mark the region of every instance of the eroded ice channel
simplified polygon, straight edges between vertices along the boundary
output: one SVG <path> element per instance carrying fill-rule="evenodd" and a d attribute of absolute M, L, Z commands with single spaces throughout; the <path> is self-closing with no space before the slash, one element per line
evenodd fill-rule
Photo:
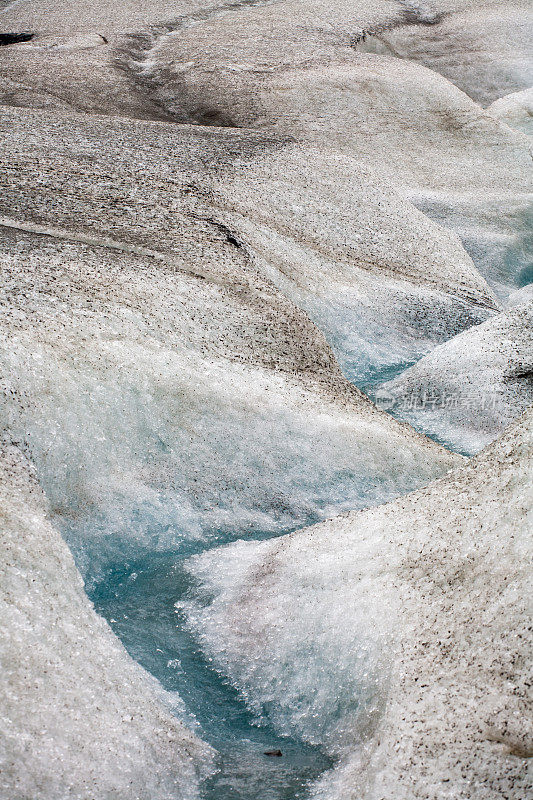
<path fill-rule="evenodd" d="M 266 719 L 252 716 L 244 700 L 206 661 L 175 604 L 186 599 L 191 583 L 182 566 L 187 558 L 235 539 L 260 539 L 279 535 L 348 509 L 374 505 L 429 481 L 454 461 L 363 406 L 359 414 L 324 404 L 313 411 L 310 399 L 298 410 L 287 393 L 276 400 L 275 383 L 266 383 L 248 407 L 237 400 L 243 389 L 233 390 L 227 365 L 220 386 L 212 372 L 203 386 L 196 377 L 156 356 L 139 350 L 135 367 L 111 385 L 92 375 L 88 364 L 70 383 L 65 367 L 55 373 L 58 381 L 50 387 L 45 376 L 51 373 L 46 351 L 34 348 L 31 363 L 17 373 L 31 376 L 31 382 L 18 390 L 39 396 L 42 417 L 35 416 L 27 437 L 57 524 L 75 557 L 97 611 L 107 619 L 132 656 L 175 695 L 179 715 L 218 751 L 218 771 L 203 789 L 205 799 L 284 800 L 306 796 L 307 789 L 333 762 L 320 748 L 277 733 Z M 264 751 L 280 749 L 282 758 L 266 756 Z"/>
<path fill-rule="evenodd" d="M 433 472 L 414 456 L 398 467 L 379 438 L 364 446 L 343 423 L 299 417 L 265 405 L 260 412 L 232 408 L 233 398 L 227 393 L 227 407 L 219 411 L 220 397 L 213 398 L 213 381 L 201 387 L 194 376 L 185 376 L 181 388 L 169 384 L 158 394 L 145 381 L 137 382 L 133 371 L 126 381 L 107 386 L 88 378 L 71 390 L 69 417 L 52 401 L 45 416 L 47 424 L 57 415 L 55 429 L 69 429 L 68 453 L 60 444 L 65 436 L 44 438 L 41 431 L 34 430 L 35 439 L 45 443 L 46 452 L 34 454 L 44 467 L 40 477 L 56 511 L 56 519 L 85 577 L 88 594 L 133 657 L 176 697 L 179 715 L 217 750 L 217 771 L 203 787 L 204 800 L 286 800 L 306 797 L 318 777 L 332 766 L 332 759 L 320 746 L 279 734 L 280 726 L 271 724 L 268 711 L 252 715 L 243 696 L 214 669 L 187 626 L 179 604 L 198 591 L 184 565 L 188 558 L 236 539 L 257 540 L 278 536 L 344 510 L 380 503 L 426 482 Z M 367 391 L 402 373 L 409 364 L 400 364 L 363 385 Z M 357 709 L 357 692 L 351 689 L 341 700 L 343 717 L 349 702 Z M 100 485 L 98 501 L 84 497 L 83 484 Z M 156 464 L 159 486 L 142 481 L 143 470 L 152 471 Z M 282 758 L 265 756 L 265 750 L 282 750 Z M 35 358 L 34 377 L 40 372 L 40 358 Z M 89 448 L 85 437 L 97 431 Z M 77 453 L 85 453 L 85 463 L 79 464 Z M 243 481 L 252 474 L 253 484 Z"/>
<path fill-rule="evenodd" d="M 97 611 L 107 620 L 132 657 L 159 680 L 163 687 L 176 697 L 177 714 L 217 751 L 216 772 L 203 787 L 201 796 L 207 800 L 291 800 L 308 796 L 308 790 L 321 774 L 333 765 L 333 759 L 317 745 L 310 745 L 295 736 L 279 735 L 266 714 L 255 715 L 248 710 L 245 698 L 216 672 L 187 626 L 179 604 L 198 592 L 184 566 L 189 557 L 237 539 L 255 540 L 271 538 L 316 521 L 345 506 L 347 495 L 354 508 L 394 495 L 403 483 L 399 475 L 390 482 L 377 475 L 368 482 L 352 471 L 337 468 L 328 473 L 315 464 L 304 483 L 302 474 L 297 506 L 268 514 L 268 501 L 264 500 L 235 528 L 225 527 L 214 528 L 205 509 L 190 507 L 184 512 L 184 496 L 177 492 L 147 492 L 141 502 L 132 505 L 131 498 L 111 491 L 105 504 L 89 513 L 78 496 L 76 506 L 62 509 L 56 521 L 84 573 L 87 591 Z M 408 478 L 412 486 L 425 481 L 424 470 L 414 470 Z M 288 457 L 293 447 L 302 447 L 306 441 L 294 441 L 294 429 L 288 437 Z M 270 750 L 281 750 L 282 758 L 264 755 Z M 280 493 L 280 474 L 271 477 Z M 153 443 L 148 435 L 143 445 L 152 450 Z M 271 523 L 267 529 L 258 527 L 267 520 Z M 325 446 L 317 437 L 317 448 Z"/>
<path fill-rule="evenodd" d="M 93 587 L 90 595 L 98 612 L 109 620 L 115 632 L 126 646 L 131 656 L 156 677 L 167 691 L 178 693 L 186 706 L 185 721 L 195 729 L 200 725 L 199 734 L 213 745 L 217 752 L 217 771 L 203 786 L 203 797 L 224 800 L 239 798 L 250 800 L 289 800 L 306 796 L 306 789 L 333 763 L 320 749 L 293 738 L 279 736 L 265 719 L 259 724 L 235 689 L 218 675 L 201 651 L 193 635 L 189 632 L 176 602 L 187 595 L 191 580 L 183 568 L 183 559 L 199 548 L 184 548 L 181 552 L 164 554 L 121 565 L 110 571 L 106 580 Z M 279 757 L 264 754 L 279 749 L 283 755 Z"/>
<path fill-rule="evenodd" d="M 56 349 L 41 341 L 15 341 L 8 353 L 19 381 L 7 407 L 13 437 L 29 448 L 57 524 L 71 549 L 97 609 L 109 622 L 134 658 L 175 695 L 178 713 L 218 750 L 219 770 L 204 789 L 204 798 L 288 799 L 305 796 L 306 789 L 332 762 L 319 748 L 277 734 L 265 720 L 254 719 L 243 699 L 213 671 L 184 625 L 174 604 L 185 598 L 189 585 L 182 567 L 185 558 L 237 538 L 254 539 L 279 535 L 335 514 L 339 510 L 374 505 L 431 480 L 454 461 L 378 414 L 364 404 L 345 407 L 301 390 L 294 393 L 282 379 L 233 366 L 199 363 L 197 373 L 192 352 L 181 362 L 170 349 L 160 352 L 143 338 L 123 373 L 103 368 L 118 347 L 114 339 L 93 338 L 80 363 L 77 353 L 58 362 Z M 31 422 L 17 410 L 22 395 L 33 409 Z M 61 341 L 74 348 L 77 340 L 73 331 Z M 280 749 L 282 758 L 265 756 L 264 751 Z"/>
<path fill-rule="evenodd" d="M 58 525 L 72 550 L 97 610 L 108 620 L 133 657 L 176 696 L 179 712 L 218 751 L 218 771 L 204 788 L 204 800 L 232 798 L 271 800 L 305 797 L 308 787 L 332 762 L 321 750 L 320 720 L 311 745 L 279 734 L 268 722 L 266 713 L 254 718 L 245 701 L 207 662 L 176 607 L 191 588 L 183 566 L 185 559 L 235 539 L 249 540 L 278 536 L 344 511 L 382 503 L 431 481 L 453 464 L 455 460 L 369 408 L 364 401 L 334 402 L 329 394 L 305 387 L 279 373 L 203 356 L 172 341 L 173 332 L 150 323 L 138 312 L 120 308 L 114 316 L 87 309 L 72 292 L 64 306 L 62 296 L 49 307 L 49 293 L 32 290 L 24 305 L 35 304 L 40 316 L 52 322 L 13 336 L 5 353 L 8 373 L 17 376 L 6 407 L 11 435 L 29 450 Z M 156 291 L 161 280 L 161 315 L 170 317 L 164 305 L 169 285 L 156 273 L 138 285 L 140 299 Z M 352 683 L 340 700 L 344 717 L 347 703 L 359 702 Z M 195 284 L 194 297 L 200 309 L 211 297 L 204 298 Z M 263 752 L 280 748 L 284 756 L 272 759 Z M 184 324 L 185 303 L 175 321 Z M 300 702 L 305 715 L 305 691 Z"/>
<path fill-rule="evenodd" d="M 455 464 L 457 459 L 377 411 L 343 379 L 315 328 L 275 294 L 260 287 L 243 310 L 242 298 L 216 283 L 138 263 L 82 244 L 65 244 L 20 232 L 5 241 L 14 251 L 6 266 L 6 280 L 13 278 L 13 304 L 5 328 L 2 367 L 11 380 L 5 388 L 3 411 L 11 442 L 28 454 L 50 506 L 51 516 L 72 550 L 88 592 L 133 655 L 175 693 L 177 706 L 184 700 L 183 716 L 198 719 L 199 735 L 214 742 L 223 767 L 203 796 L 239 798 L 295 796 L 330 763 L 320 752 L 296 741 L 278 739 L 269 726 L 256 727 L 244 704 L 199 655 L 174 609 L 186 590 L 180 566 L 186 557 L 229 541 L 279 535 L 350 509 L 379 504 L 431 481 Z M 266 749 L 281 749 L 282 759 L 263 756 Z M 265 312 L 275 321 L 264 335 Z M 256 346 L 246 350 L 243 332 Z M 111 282 L 113 303 L 108 302 Z"/>

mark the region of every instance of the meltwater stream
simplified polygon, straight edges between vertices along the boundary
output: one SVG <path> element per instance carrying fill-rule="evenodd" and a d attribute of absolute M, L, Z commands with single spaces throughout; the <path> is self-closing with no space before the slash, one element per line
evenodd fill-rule
<path fill-rule="evenodd" d="M 86 481 L 90 484 L 114 468 L 121 479 L 101 488 L 105 502 L 91 508 L 78 484 L 77 470 L 63 467 L 78 450 L 52 457 L 55 439 L 45 438 L 50 467 L 42 482 L 48 496 L 54 498 L 58 524 L 85 577 L 87 593 L 132 657 L 184 703 L 183 717 L 217 752 L 216 772 L 202 787 L 202 800 L 304 800 L 316 779 L 334 764 L 322 750 L 295 739 L 279 736 L 266 718 L 255 719 L 236 689 L 216 672 L 189 631 L 178 605 L 194 588 L 184 564 L 188 557 L 239 538 L 261 539 L 278 536 L 338 512 L 384 502 L 431 479 L 415 461 L 393 464 L 399 453 L 388 456 L 376 439 L 376 451 L 366 443 L 350 442 L 350 430 L 338 422 L 322 428 L 320 421 L 265 408 L 262 413 L 235 412 L 232 420 L 221 400 L 197 389 L 198 396 L 170 382 L 154 393 L 148 380 L 150 363 L 145 363 L 141 387 L 74 382 L 82 394 L 71 394 L 69 409 L 86 405 L 86 416 L 74 414 L 72 429 L 80 439 L 79 452 L 90 461 Z M 402 373 L 414 362 L 374 349 L 370 340 L 364 355 L 330 333 L 328 338 L 346 377 L 375 399 L 380 385 Z M 494 282 L 511 290 L 526 279 L 526 260 L 521 242 L 505 254 L 505 264 Z M 198 501 L 198 508 L 187 504 L 189 483 L 208 471 L 213 473 Z M 155 468 L 165 481 L 166 490 L 131 479 Z M 80 492 L 79 507 L 70 508 L 65 492 L 57 489 L 64 471 L 64 482 Z M 97 430 L 103 453 L 92 454 L 82 432 Z M 224 480 L 225 467 L 233 459 L 233 472 Z M 336 328 L 349 327 L 350 321 L 342 318 Z M 220 503 L 219 516 L 208 509 Z M 114 453 L 127 441 L 126 453 Z M 264 755 L 280 749 L 282 757 Z M 280 503 L 279 508 L 270 507 L 272 497 Z M 33 440 L 38 441 L 43 431 L 37 430 Z M 422 419 L 417 428 L 427 433 Z M 137 469 L 128 470 L 129 460 Z"/>
<path fill-rule="evenodd" d="M 293 738 L 279 736 L 266 718 L 257 719 L 247 708 L 245 701 L 231 684 L 220 676 L 204 655 L 188 627 L 178 604 L 194 589 L 184 563 L 191 556 L 240 538 L 264 539 L 285 534 L 291 530 L 319 521 L 321 504 L 332 514 L 343 502 L 358 507 L 385 501 L 398 492 L 409 491 L 410 486 L 377 486 L 386 476 L 360 474 L 338 470 L 327 476 L 317 469 L 310 471 L 311 461 L 293 485 L 290 480 L 288 488 L 298 491 L 298 481 L 306 482 L 305 493 L 315 511 L 310 517 L 288 513 L 281 524 L 266 530 L 236 524 L 235 530 L 210 530 L 196 536 L 185 530 L 180 513 L 184 498 L 176 491 L 162 500 L 163 509 L 141 501 L 134 507 L 116 497 L 111 509 L 102 507 L 95 515 L 60 510 L 57 521 L 85 576 L 87 592 L 97 610 L 109 623 L 132 657 L 159 681 L 164 689 L 180 698 L 184 708 L 179 716 L 216 750 L 216 771 L 202 787 L 202 800 L 305 800 L 318 777 L 333 766 L 331 758 L 318 747 Z M 409 362 L 375 369 L 360 385 L 372 397 L 380 384 L 402 372 Z M 176 544 L 159 549 L 145 545 L 171 540 Z M 95 532 L 106 533 L 103 560 L 101 548 L 102 539 Z M 265 755 L 266 751 L 282 751 L 282 757 Z M 356 383 L 355 377 L 343 363 L 344 372 Z M 132 538 L 119 533 L 131 528 Z M 364 486 L 365 479 L 371 482 L 373 489 Z M 176 535 L 166 536 L 170 528 Z"/>
<path fill-rule="evenodd" d="M 111 511 L 102 507 L 96 516 L 61 513 L 58 523 L 86 578 L 87 593 L 98 611 L 109 623 L 132 657 L 184 704 L 183 719 L 216 749 L 216 771 L 202 788 L 202 800 L 304 800 L 318 777 L 334 765 L 331 759 L 319 748 L 298 740 L 279 736 L 266 718 L 256 719 L 234 687 L 214 670 L 188 629 L 179 605 L 195 587 L 183 564 L 189 557 L 239 538 L 268 539 L 320 520 L 322 505 L 329 515 L 339 510 L 383 502 L 399 491 L 408 491 L 410 486 L 376 485 L 387 476 L 370 476 L 364 472 L 339 470 L 324 473 L 314 464 L 302 441 L 285 463 L 293 468 L 295 456 L 306 460 L 301 472 L 292 473 L 284 492 L 302 492 L 307 500 L 285 510 L 282 523 L 263 530 L 235 522 L 235 530 L 212 528 L 194 536 L 183 524 L 183 496 L 178 492 L 166 496 L 151 509 L 150 500 L 132 506 L 116 497 Z M 374 399 L 381 384 L 401 374 L 412 362 L 352 365 L 337 341 L 330 341 L 346 376 Z M 108 533 L 103 561 L 100 540 L 93 532 Z M 158 550 L 145 544 L 171 541 L 176 543 Z M 268 446 L 266 440 L 251 441 L 252 449 Z M 131 537 L 119 534 L 123 527 L 135 532 Z M 282 757 L 265 755 L 266 751 L 282 751 Z M 315 513 L 294 513 L 299 506 Z M 220 467 L 230 451 L 222 451 Z M 317 438 L 315 450 L 326 446 Z M 165 532 L 171 529 L 176 534 L 168 537 Z M 223 440 L 216 435 L 212 445 Z M 250 425 L 243 419 L 244 430 Z"/>
<path fill-rule="evenodd" d="M 85 578 L 86 590 L 98 613 L 106 619 L 133 659 L 151 673 L 185 708 L 177 712 L 216 752 L 216 771 L 202 788 L 202 800 L 304 800 L 318 777 L 334 765 L 332 759 L 319 748 L 297 739 L 278 735 L 266 717 L 257 720 L 235 688 L 219 674 L 206 659 L 186 623 L 185 616 L 177 606 L 194 588 L 183 563 L 191 556 L 238 539 L 268 539 L 317 522 L 345 506 L 360 507 L 384 501 L 400 491 L 407 491 L 425 477 L 412 475 L 403 486 L 401 475 L 387 483 L 387 476 L 369 475 L 370 463 L 361 474 L 340 469 L 314 474 L 310 460 L 299 488 L 308 498 L 307 511 L 282 515 L 282 522 L 263 529 L 235 521 L 234 530 L 202 526 L 205 532 L 186 530 L 182 495 L 177 491 L 141 498 L 132 505 L 117 493 L 109 503 L 93 507 L 58 507 L 56 521 Z M 314 443 L 318 451 L 326 445 L 318 435 Z M 265 755 L 267 751 L 282 751 L 282 757 Z M 144 446 L 152 447 L 148 433 Z"/>
<path fill-rule="evenodd" d="M 89 593 L 97 611 L 108 620 L 132 657 L 159 680 L 164 689 L 179 694 L 186 707 L 186 723 L 200 726 L 199 734 L 217 750 L 216 772 L 203 787 L 202 796 L 207 800 L 295 800 L 306 797 L 308 788 L 320 774 L 332 766 L 331 760 L 317 748 L 296 740 L 278 736 L 267 722 L 255 720 L 234 688 L 220 677 L 205 658 L 187 627 L 176 603 L 187 595 L 191 579 L 182 566 L 185 558 L 206 549 L 206 545 L 190 544 L 177 551 L 155 554 L 110 568 L 105 579 L 93 586 Z M 280 750 L 283 756 L 268 756 L 265 752 Z M 217 540 L 217 545 L 229 540 L 227 536 Z"/>

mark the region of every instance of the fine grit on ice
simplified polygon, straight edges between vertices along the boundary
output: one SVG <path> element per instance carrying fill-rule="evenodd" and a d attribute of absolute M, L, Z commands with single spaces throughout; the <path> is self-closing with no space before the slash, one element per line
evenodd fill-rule
<path fill-rule="evenodd" d="M 526 0 L 96 0 L 0 0 L 0 513 L 3 521 L 0 561 L 0 800 L 523 800 L 531 793 L 530 656 L 533 352 L 532 9 Z"/>

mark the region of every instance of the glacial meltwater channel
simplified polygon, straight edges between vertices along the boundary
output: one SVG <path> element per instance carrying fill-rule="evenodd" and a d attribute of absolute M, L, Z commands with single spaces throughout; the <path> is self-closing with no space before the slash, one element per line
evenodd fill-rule
<path fill-rule="evenodd" d="M 289 505 L 282 516 L 284 523 L 262 531 L 237 525 L 235 531 L 186 531 L 187 514 L 183 511 L 183 495 L 170 493 L 159 508 L 159 498 L 151 512 L 149 503 L 134 508 L 118 501 L 111 512 L 102 508 L 94 517 L 68 513 L 57 521 L 86 578 L 86 589 L 98 612 L 107 620 L 132 657 L 159 680 L 163 688 L 181 699 L 183 720 L 216 749 L 216 771 L 202 788 L 202 800 L 304 800 L 316 779 L 334 764 L 321 749 L 295 739 L 279 736 L 266 719 L 254 717 L 232 684 L 220 676 L 202 652 L 178 606 L 194 588 L 183 563 L 191 556 L 239 538 L 270 538 L 318 521 L 320 516 L 294 513 L 300 504 Z M 296 447 L 283 462 L 293 469 L 295 457 L 306 460 L 301 471 L 287 478 L 287 485 L 280 481 L 278 495 L 302 492 L 301 508 L 327 509 L 328 514 L 351 507 L 360 507 L 390 499 L 393 487 L 383 488 L 383 497 L 372 488 L 374 478 L 369 474 L 341 471 L 324 472 L 309 462 L 307 450 Z M 341 340 L 328 337 L 346 376 L 375 400 L 380 385 L 402 373 L 413 361 L 360 359 L 353 363 Z M 509 290 L 527 279 L 508 255 Z M 96 529 L 106 536 L 107 553 L 102 557 L 99 538 L 90 536 Z M 138 548 L 125 543 L 131 540 L 128 536 L 113 535 L 123 528 L 131 529 Z M 168 542 L 168 529 L 176 547 L 159 547 L 160 542 Z M 231 456 L 231 449 L 222 451 L 219 467 Z M 257 449 L 266 446 L 261 438 L 249 445 Z M 279 749 L 281 757 L 264 754 Z M 395 416 L 396 408 L 381 407 Z M 178 438 L 173 446 L 178 449 L 184 444 Z M 148 424 L 145 442 L 151 442 Z M 396 491 L 409 491 L 407 484 Z M 231 508 L 231 496 L 224 501 Z M 151 416 L 148 406 L 142 413 Z M 323 446 L 317 439 L 316 450 Z M 417 426 L 424 433 L 424 424 Z M 190 456 L 184 449 L 185 460 Z M 262 516 L 258 511 L 256 523 Z"/>
<path fill-rule="evenodd" d="M 186 707 L 185 721 L 194 726 L 196 721 L 199 725 L 198 734 L 215 748 L 218 754 L 216 763 L 217 771 L 205 784 L 202 795 L 207 800 L 294 800 L 306 797 L 308 786 L 333 763 L 317 748 L 293 739 L 278 736 L 268 723 L 258 724 L 232 686 L 221 678 L 205 658 L 187 627 L 176 603 L 187 595 L 191 579 L 183 568 L 183 559 L 206 548 L 204 546 L 191 544 L 178 551 L 156 554 L 109 569 L 107 577 L 88 591 L 97 611 L 106 618 L 133 658 L 158 679 L 166 691 L 178 693 Z M 268 751 L 282 751 L 282 757 L 264 755 Z"/>
<path fill-rule="evenodd" d="M 202 800 L 305 800 L 310 788 L 320 775 L 333 766 L 333 760 L 318 747 L 293 738 L 278 735 L 265 716 L 258 720 L 248 709 L 244 700 L 233 686 L 217 672 L 204 655 L 177 604 L 195 588 L 184 564 L 193 555 L 238 539 L 262 539 L 275 537 L 321 520 L 325 509 L 331 515 L 348 500 L 350 507 L 361 507 L 383 501 L 400 490 L 407 491 L 409 486 L 379 486 L 379 478 L 356 473 L 344 475 L 344 470 L 334 470 L 304 489 L 311 508 L 302 515 L 293 514 L 292 526 L 287 515 L 282 514 L 283 522 L 266 530 L 235 523 L 235 530 L 216 530 L 199 522 L 203 532 L 189 530 L 184 526 L 183 497 L 178 493 L 160 494 L 157 499 L 130 505 L 117 494 L 114 501 L 102 507 L 63 509 L 56 520 L 85 578 L 86 590 L 98 613 L 106 619 L 133 659 L 155 677 L 166 691 L 176 696 L 177 713 L 202 739 L 212 745 L 216 752 L 216 771 L 202 787 Z M 281 750 L 282 756 L 268 756 L 265 752 Z M 168 547 L 159 544 L 170 540 L 177 543 Z M 146 448 L 153 446 L 147 435 Z"/>

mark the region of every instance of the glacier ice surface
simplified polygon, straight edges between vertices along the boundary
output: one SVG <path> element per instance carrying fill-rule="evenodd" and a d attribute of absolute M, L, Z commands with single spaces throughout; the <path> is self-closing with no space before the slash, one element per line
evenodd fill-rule
<path fill-rule="evenodd" d="M 341 760 L 317 790 L 317 797 L 406 798 L 441 798 L 443 790 L 471 798 L 523 797 L 527 792 L 527 760 L 533 745 L 532 732 L 526 722 L 528 671 L 528 596 L 530 592 L 532 420 L 531 410 L 477 457 L 431 485 L 378 508 L 347 514 L 270 542 L 239 542 L 190 559 L 189 568 L 197 582 L 196 597 L 182 604 L 204 650 L 233 681 L 257 716 L 265 716 L 282 732 L 296 732 L 307 741 L 320 743 Z"/>

